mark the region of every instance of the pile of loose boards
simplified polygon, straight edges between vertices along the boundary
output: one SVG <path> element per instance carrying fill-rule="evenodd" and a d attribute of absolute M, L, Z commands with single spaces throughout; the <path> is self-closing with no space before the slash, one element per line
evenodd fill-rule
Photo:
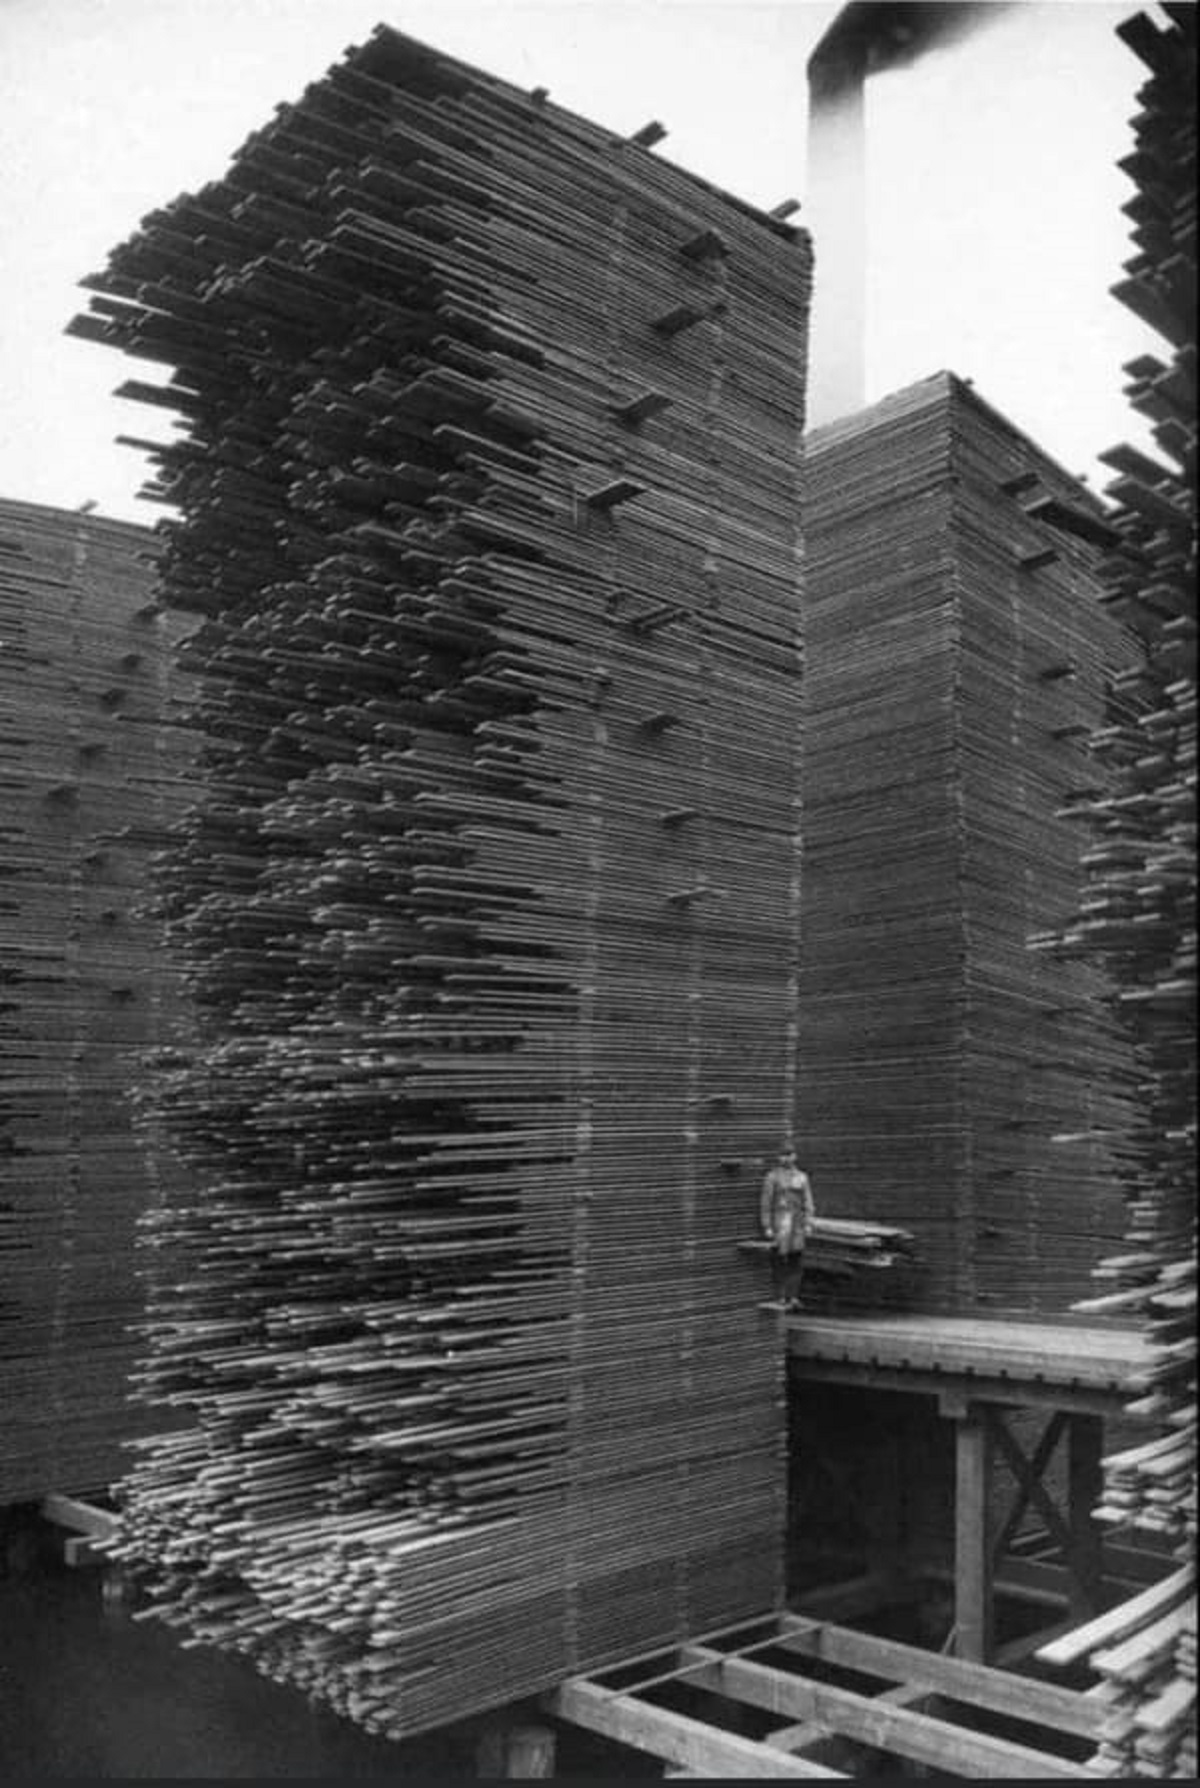
<path fill-rule="evenodd" d="M 168 859 L 162 893 L 199 1034 L 156 1081 L 155 1111 L 198 1192 L 165 1203 L 156 1233 L 176 1264 L 149 1308 L 143 1394 L 194 1421 L 147 1444 L 127 1486 L 121 1550 L 164 1620 L 321 1696 L 371 1729 L 399 1736 L 541 1688 L 572 1672 L 774 1605 L 780 1592 L 784 1497 L 782 1353 L 758 1305 L 763 1270 L 735 1250 L 756 1212 L 760 1172 L 792 1116 L 796 1071 L 800 700 L 798 477 L 810 256 L 804 234 L 709 188 L 649 152 L 656 127 L 627 141 L 382 28 L 245 143 L 225 177 L 153 214 L 112 257 L 75 332 L 172 368 L 167 386 L 132 380 L 126 394 L 183 415 L 179 435 L 156 447 L 156 494 L 181 510 L 164 529 L 165 599 L 202 619 L 188 649 L 203 788 Z"/>
<path fill-rule="evenodd" d="M 1071 1636 L 1045 1654 L 1065 1663 L 1086 1655 L 1102 1674 L 1108 1716 L 1095 1767 L 1113 1775 L 1194 1778 L 1196 1765 L 1196 1029 L 1196 117 L 1197 15 L 1193 5 L 1167 5 L 1158 22 L 1140 14 L 1120 25 L 1119 34 L 1146 66 L 1131 152 L 1120 164 L 1136 184 L 1128 205 L 1135 251 L 1114 293 L 1162 337 L 1162 353 L 1143 355 L 1128 365 L 1130 405 L 1151 427 L 1154 452 L 1120 446 L 1103 456 L 1114 471 L 1111 548 L 1104 566 L 1107 604 L 1138 637 L 1137 656 L 1119 682 L 1119 708 L 1087 743 L 1112 781 L 1082 812 L 1087 877 L 1084 898 L 1058 943 L 1067 956 L 1102 963 L 1117 985 L 1117 1005 L 1137 1053 L 1138 1106 L 1126 1140 L 1133 1166 L 1124 1248 L 1104 1261 L 1097 1274 L 1106 1289 L 1083 1306 L 1093 1313 L 1140 1318 L 1155 1345 L 1153 1364 L 1130 1407 L 1161 1424 L 1157 1437 L 1108 1457 L 1099 1516 L 1123 1539 L 1145 1533 L 1174 1542 L 1180 1568 L 1165 1586 Z"/>

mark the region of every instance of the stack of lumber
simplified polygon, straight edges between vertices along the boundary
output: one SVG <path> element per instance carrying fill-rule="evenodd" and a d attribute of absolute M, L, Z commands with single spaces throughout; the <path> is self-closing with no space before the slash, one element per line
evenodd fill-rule
<path fill-rule="evenodd" d="M 816 1217 L 809 1232 L 804 1263 L 806 1304 L 823 1290 L 841 1293 L 865 1271 L 868 1275 L 896 1267 L 911 1266 L 915 1258 L 915 1242 L 909 1231 L 886 1225 Z M 737 1244 L 742 1252 L 764 1256 L 771 1256 L 775 1250 L 772 1241 L 761 1239 Z M 872 1288 L 866 1285 L 868 1297 Z"/>
<path fill-rule="evenodd" d="M 1113 780 L 1108 792 L 1083 804 L 1087 882 L 1077 912 L 1056 944 L 1062 954 L 1102 962 L 1116 983 L 1118 1008 L 1138 1056 L 1138 1104 L 1127 1134 L 1130 1190 L 1124 1246 L 1097 1269 L 1104 1288 L 1084 1309 L 1142 1319 L 1153 1347 L 1152 1365 L 1132 1390 L 1131 1410 L 1161 1423 L 1158 1437 L 1107 1458 L 1099 1516 L 1116 1528 L 1174 1539 L 1180 1557 L 1194 1560 L 1196 1532 L 1196 1032 L 1196 615 L 1196 343 L 1195 339 L 1196 227 L 1196 9 L 1168 4 L 1159 22 L 1138 14 L 1117 29 L 1148 70 L 1134 121 L 1135 148 L 1121 163 L 1137 189 L 1127 205 L 1135 250 L 1114 293 L 1162 337 L 1162 349 L 1128 365 L 1130 405 L 1151 425 L 1153 452 L 1121 446 L 1103 456 L 1115 472 L 1105 600 L 1138 637 L 1136 661 L 1119 680 L 1117 710 L 1088 743 Z M 1167 1619 L 1145 1614 L 1130 1622 L 1122 1647 L 1094 1655 L 1124 1724 L 1100 1761 L 1138 1775 L 1195 1776 L 1195 1589 L 1184 1604 Z"/>
<path fill-rule="evenodd" d="M 814 1221 L 806 1251 L 806 1273 L 839 1283 L 856 1278 L 860 1272 L 873 1273 L 911 1263 L 915 1252 L 914 1239 L 910 1232 L 896 1227 L 817 1217 Z"/>
<path fill-rule="evenodd" d="M 182 754 L 167 711 L 168 625 L 154 607 L 154 540 L 144 529 L 83 514 L 0 500 L 0 908 L 0 1244 L 4 1283 L 0 1297 L 0 1505 L 55 1490 L 78 1492 L 105 1486 L 123 1464 L 120 1443 L 134 1422 L 124 1394 L 133 1351 L 126 1324 L 140 1311 L 132 1238 L 140 1214 L 157 1196 L 135 1141 L 129 1092 L 141 1052 L 163 1040 L 171 1004 L 168 980 L 157 962 L 154 934 L 141 911 L 151 851 L 161 840 L 175 796 Z"/>
<path fill-rule="evenodd" d="M 808 442 L 800 1083 L 796 1146 L 823 1208 L 913 1231 L 921 1267 L 896 1279 L 895 1295 L 919 1310 L 1061 1311 L 1086 1287 L 1099 1242 L 1122 1232 L 1121 1161 L 1100 1130 L 1123 1126 L 1135 1070 L 1129 1050 L 1103 1003 L 1103 977 L 1092 967 L 1030 952 L 1029 936 L 1069 918 L 1082 887 L 1076 828 L 1059 810 L 1080 776 L 1079 738 L 1104 717 L 1112 667 L 1128 661 L 1131 642 L 1098 602 L 1100 545 L 1086 534 L 1099 505 L 961 381 L 942 373 L 813 433 Z M 1048 502 L 1076 518 L 1081 533 L 1051 532 L 1041 512 Z M 1079 1137 L 1070 1151 L 1051 1144 L 1062 1133 Z"/>
<path fill-rule="evenodd" d="M 1091 1693 L 1103 1709 L 1097 1753 L 1089 1760 L 1091 1772 L 1105 1776 L 1168 1778 L 1194 1776 L 1196 1716 L 1195 1655 L 1196 1609 L 1194 1564 L 1190 1562 L 1156 1584 L 1041 1649 L 1041 1660 L 1062 1667 L 1086 1661 L 1101 1674 L 1101 1682 Z"/>
<path fill-rule="evenodd" d="M 1178 1426 L 1169 1426 L 1165 1435 L 1105 1457 L 1103 1497 L 1096 1510 L 1096 1517 L 1115 1527 L 1132 1527 L 1178 1539 L 1194 1519 L 1195 1418 L 1191 1411 L 1180 1412 Z"/>
<path fill-rule="evenodd" d="M 751 1160 L 778 1146 L 794 1095 L 798 892 L 798 454 L 810 254 L 799 232 L 708 187 L 628 141 L 381 28 L 246 143 L 224 178 L 154 214 L 112 257 L 75 332 L 174 368 L 167 390 L 131 380 L 126 393 L 182 412 L 182 438 L 159 446 L 153 495 L 180 506 L 164 531 L 167 598 L 204 616 L 186 658 L 197 679 L 204 787 L 163 872 L 199 1039 L 156 1083 L 156 1109 L 199 1191 L 164 1206 L 157 1238 L 181 1263 L 147 1320 L 143 1394 L 195 1423 L 146 1447 L 127 1484 L 120 1548 L 162 1619 L 328 1701 L 369 1728 L 397 1736 L 538 1690 L 572 1672 L 774 1604 L 780 1594 L 784 1504 L 783 1361 L 756 1306 L 759 1272 L 732 1247 L 758 1202 Z"/>

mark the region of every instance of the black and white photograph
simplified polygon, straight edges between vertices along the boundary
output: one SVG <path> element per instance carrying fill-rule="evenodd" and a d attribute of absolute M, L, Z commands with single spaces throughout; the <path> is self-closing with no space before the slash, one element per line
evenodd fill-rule
<path fill-rule="evenodd" d="M 0 1781 L 553 1779 L 1194 1780 L 1196 1773 L 1196 0 L 0 0 Z"/>

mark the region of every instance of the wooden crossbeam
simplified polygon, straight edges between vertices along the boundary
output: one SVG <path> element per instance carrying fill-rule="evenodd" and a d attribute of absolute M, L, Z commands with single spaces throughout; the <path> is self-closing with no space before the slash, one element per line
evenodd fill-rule
<path fill-rule="evenodd" d="M 695 1684 L 780 1714 L 829 1726 L 837 1733 L 879 1749 L 959 1775 L 1021 1779 L 1076 1779 L 1087 1773 L 1082 1767 L 1046 1751 L 969 1731 L 945 1721 L 845 1689 L 795 1676 L 740 1658 L 727 1658 L 701 1647 L 686 1647 L 683 1654 L 689 1661 L 708 1662 L 710 1669 L 691 1678 Z"/>
<path fill-rule="evenodd" d="M 1025 1719 L 1087 1739 L 1095 1739 L 1100 1722 L 1100 1711 L 1081 1697 L 1056 1685 L 1015 1677 L 1002 1670 L 929 1651 L 901 1642 L 786 1613 L 781 1619 L 780 1644 L 790 1651 L 886 1678 L 895 1678 L 907 1685 L 1006 1716 Z"/>
<path fill-rule="evenodd" d="M 783 1752 L 693 1718 L 625 1696 L 612 1698 L 589 1682 L 575 1678 L 544 1698 L 549 1713 L 705 1776 L 812 1778 L 843 1778 L 845 1773 Z"/>
<path fill-rule="evenodd" d="M 1041 1479 L 1052 1455 L 1067 1427 L 1068 1417 L 1064 1411 L 1057 1411 L 1049 1419 L 1035 1447 L 1033 1454 L 1027 1459 L 1015 1438 L 1006 1430 L 1011 1447 L 1007 1456 L 1017 1478 L 1017 1493 L 1010 1513 L 996 1536 L 993 1548 L 993 1564 L 997 1564 L 1006 1551 L 1028 1509 L 1031 1497 L 1031 1482 Z M 1004 1426 L 1004 1416 L 998 1411 L 991 1411 L 988 1418 L 997 1430 Z M 1013 1462 L 1019 1458 L 1024 1462 L 1019 1470 Z"/>
<path fill-rule="evenodd" d="M 1035 1463 L 1032 1467 L 1006 1425 L 992 1413 L 989 1418 L 992 1434 L 1021 1488 L 1022 1498 L 1021 1515 L 1030 1502 L 1035 1506 L 1065 1556 L 1069 1556 L 1072 1549 L 1072 1535 L 1036 1471 L 1036 1458 L 1043 1452 L 1040 1444 L 1035 1455 Z M 1047 1434 L 1052 1434 L 1052 1444 L 1056 1443 L 1065 1423 L 1065 1418 L 1060 1411 L 1048 1427 Z"/>
<path fill-rule="evenodd" d="M 1065 1385 L 1035 1377 L 970 1371 L 957 1374 L 939 1369 L 861 1361 L 810 1358 L 792 1349 L 789 1353 L 789 1371 L 799 1382 L 830 1383 L 890 1390 L 912 1395 L 940 1395 L 949 1384 L 960 1386 L 963 1395 L 993 1404 L 1024 1408 L 1048 1408 L 1111 1416 L 1124 1412 L 1127 1391 L 1083 1384 Z"/>
<path fill-rule="evenodd" d="M 835 1736 L 830 1729 L 808 1721 L 792 1722 L 767 1734 L 762 1742 L 770 1747 L 793 1754 L 800 1754 L 803 1748 Z"/>

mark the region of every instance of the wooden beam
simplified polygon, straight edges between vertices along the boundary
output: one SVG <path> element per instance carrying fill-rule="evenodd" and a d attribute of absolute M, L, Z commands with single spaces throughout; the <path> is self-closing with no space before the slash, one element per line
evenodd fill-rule
<path fill-rule="evenodd" d="M 1028 1560 L 1011 1558 L 1006 1561 L 1003 1573 L 992 1573 L 992 1602 L 1001 1597 L 1042 1606 L 1057 1612 L 1067 1606 L 1066 1576 L 1062 1567 L 1043 1565 Z M 921 1572 L 929 1582 L 952 1585 L 955 1579 L 955 1570 L 932 1560 Z"/>
<path fill-rule="evenodd" d="M 116 1514 L 81 1500 L 56 1493 L 50 1493 L 42 1498 L 39 1511 L 44 1518 L 55 1525 L 69 1529 L 72 1533 L 83 1534 L 95 1539 L 108 1539 L 115 1533 L 118 1518 Z"/>
<path fill-rule="evenodd" d="M 1054 1685 L 1015 1677 L 993 1667 L 972 1663 L 901 1642 L 833 1625 L 806 1621 L 787 1614 L 781 1617 L 781 1645 L 800 1654 L 886 1678 L 897 1678 L 907 1686 L 1011 1717 L 1024 1719 L 1092 1740 L 1097 1736 L 1102 1711 L 1072 1691 Z"/>
<path fill-rule="evenodd" d="M 1066 1411 L 1058 1410 L 1051 1415 L 1028 1461 L 1013 1437 L 1005 1428 L 1004 1432 L 1011 1443 L 1010 1464 L 1017 1482 L 1017 1493 L 1011 1510 L 993 1545 L 993 1567 L 998 1569 L 1000 1559 L 1007 1549 L 1028 1509 L 1032 1494 L 1032 1482 L 1041 1480 L 1047 1465 L 1070 1419 L 1098 1419 L 1094 1418 L 1071 1418 Z M 990 1416 L 998 1433 L 1003 1426 L 1004 1416 L 998 1410 Z M 1018 1459 L 1022 1462 L 1019 1468 L 1012 1462 Z"/>
<path fill-rule="evenodd" d="M 756 1663 L 688 1647 L 684 1651 L 699 1662 L 707 1655 L 712 1668 L 693 1679 L 698 1685 L 772 1711 L 829 1726 L 839 1735 L 958 1775 L 1023 1779 L 1076 1779 L 1085 1773 L 1082 1767 L 1047 1752 L 967 1730 L 940 1719 L 848 1690 L 816 1682 Z"/>
<path fill-rule="evenodd" d="M 773 1748 L 800 1755 L 808 1746 L 835 1736 L 830 1728 L 807 1721 L 801 1721 L 786 1725 L 767 1734 L 761 1742 Z"/>
<path fill-rule="evenodd" d="M 992 1550 L 990 1538 L 992 1447 L 992 1426 L 977 1409 L 971 1409 L 956 1422 L 955 1567 L 955 1640 L 957 1655 L 971 1661 L 987 1663 L 992 1643 Z"/>
<path fill-rule="evenodd" d="M 706 1777 L 844 1778 L 845 1773 L 789 1755 L 699 1720 L 631 1698 L 611 1696 L 584 1679 L 572 1679 L 544 1698 L 545 1710 L 553 1715 L 619 1742 L 647 1752 Z"/>
<path fill-rule="evenodd" d="M 1103 1423 L 1097 1418 L 1074 1414 L 1069 1419 L 1068 1442 L 1068 1521 L 1070 1540 L 1066 1560 L 1070 1574 L 1070 1612 L 1077 1621 L 1088 1619 L 1102 1611 L 1104 1572 L 1102 1529 L 1092 1513 L 1101 1499 L 1103 1487 Z"/>
<path fill-rule="evenodd" d="M 789 1371 L 798 1382 L 834 1383 L 875 1390 L 891 1390 L 915 1395 L 938 1396 L 950 1386 L 957 1386 L 964 1395 L 981 1402 L 1020 1408 L 1060 1409 L 1113 1417 L 1124 1413 L 1128 1391 L 1079 1385 L 1060 1386 L 1051 1382 L 975 1372 L 956 1375 L 928 1368 L 912 1368 L 857 1361 L 819 1360 L 789 1352 Z"/>
<path fill-rule="evenodd" d="M 1035 1505 L 1053 1539 L 1064 1554 L 1069 1550 L 1072 1539 L 1067 1525 L 1039 1478 L 1029 1468 L 1029 1464 L 1016 1441 L 998 1415 L 992 1419 L 992 1433 L 1011 1470 L 1027 1496 L 1027 1500 Z"/>

